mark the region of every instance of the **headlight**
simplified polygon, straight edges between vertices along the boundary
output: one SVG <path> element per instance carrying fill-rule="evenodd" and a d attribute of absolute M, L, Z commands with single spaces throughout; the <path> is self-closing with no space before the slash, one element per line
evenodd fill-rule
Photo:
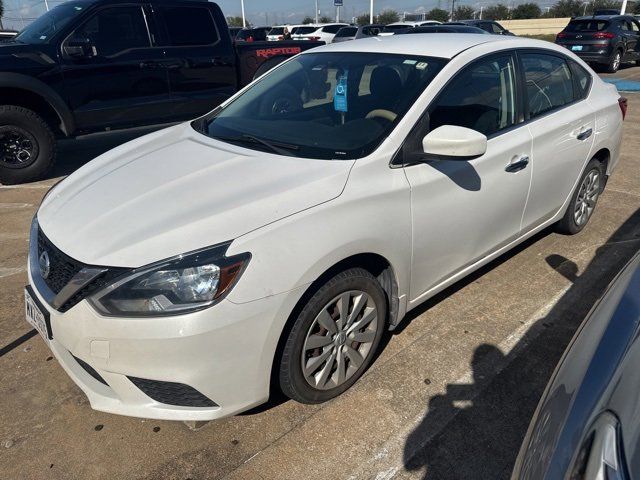
<path fill-rule="evenodd" d="M 93 295 L 89 300 L 99 312 L 108 315 L 149 316 L 178 314 L 201 309 L 212 305 L 221 299 L 230 290 L 241 274 L 250 259 L 250 254 L 246 253 L 230 257 L 224 256 L 229 244 L 229 243 L 187 254 L 133 270 L 118 278 L 110 285 Z"/>

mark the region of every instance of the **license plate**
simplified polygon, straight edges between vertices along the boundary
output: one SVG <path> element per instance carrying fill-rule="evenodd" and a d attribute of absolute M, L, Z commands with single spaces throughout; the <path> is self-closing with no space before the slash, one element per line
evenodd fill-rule
<path fill-rule="evenodd" d="M 579 45 L 575 45 L 571 47 L 571 50 L 574 51 L 581 51 L 583 50 L 583 46 Z"/>
<path fill-rule="evenodd" d="M 25 308 L 26 318 L 29 324 L 31 324 L 40 334 L 47 344 L 49 340 L 49 335 L 47 326 L 48 314 L 39 304 L 33 293 L 29 287 L 25 287 Z"/>

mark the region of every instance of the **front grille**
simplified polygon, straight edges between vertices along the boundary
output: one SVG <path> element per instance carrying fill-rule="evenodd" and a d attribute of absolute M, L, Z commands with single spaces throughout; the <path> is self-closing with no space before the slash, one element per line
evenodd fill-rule
<path fill-rule="evenodd" d="M 192 387 L 184 384 L 151 380 L 132 377 L 128 377 L 130 381 L 148 396 L 153 399 L 161 403 L 178 406 L 197 407 L 217 407 L 218 405 L 210 399 Z"/>
<path fill-rule="evenodd" d="M 43 251 L 46 251 L 49 257 L 49 273 L 46 279 L 42 278 L 45 283 L 52 291 L 56 295 L 84 268 L 96 268 L 95 266 L 85 264 L 74 259 L 65 254 L 56 247 L 44 234 L 39 227 L 37 240 L 38 244 L 38 258 L 34 260 L 37 262 Z M 115 279 L 130 269 L 114 267 L 107 268 L 103 267 L 98 267 L 106 270 L 74 294 L 61 305 L 58 311 L 65 312 L 84 299 L 108 285 Z"/>
<path fill-rule="evenodd" d="M 46 251 L 50 262 L 49 273 L 47 277 L 43 279 L 47 286 L 57 295 L 68 283 L 85 265 L 68 256 L 62 252 L 49 241 L 42 231 L 38 228 L 38 259 L 35 259 L 37 262 L 43 252 Z"/>
<path fill-rule="evenodd" d="M 88 374 L 101 383 L 107 386 L 108 386 L 107 382 L 98 373 L 95 369 L 88 364 L 82 360 L 72 355 L 72 356 L 76 361 Z"/>

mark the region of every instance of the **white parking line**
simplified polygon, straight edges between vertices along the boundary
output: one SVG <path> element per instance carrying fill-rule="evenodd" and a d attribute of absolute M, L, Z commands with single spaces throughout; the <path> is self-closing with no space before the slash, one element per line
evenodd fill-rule
<path fill-rule="evenodd" d="M 33 204 L 25 203 L 0 203 L 0 209 L 10 210 L 11 209 L 16 209 L 29 208 L 33 207 Z"/>
<path fill-rule="evenodd" d="M 9 268 L 5 267 L 0 267 L 0 278 L 2 278 L 14 275 L 26 271 L 26 266 L 22 267 Z"/>

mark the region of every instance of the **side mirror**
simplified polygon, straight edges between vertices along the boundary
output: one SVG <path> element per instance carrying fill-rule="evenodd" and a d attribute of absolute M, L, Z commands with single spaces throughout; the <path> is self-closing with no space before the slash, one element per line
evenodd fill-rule
<path fill-rule="evenodd" d="M 424 153 L 431 159 L 452 160 L 470 160 L 481 156 L 486 152 L 487 146 L 487 137 L 481 133 L 471 129 L 459 126 L 445 125 L 437 128 L 432 131 L 423 138 L 422 145 Z"/>
<path fill-rule="evenodd" d="M 68 40 L 68 42 L 64 45 L 63 49 L 66 55 L 73 58 L 77 58 L 90 57 L 95 56 L 94 48 L 92 44 L 90 39 L 85 37 L 73 37 Z"/>

